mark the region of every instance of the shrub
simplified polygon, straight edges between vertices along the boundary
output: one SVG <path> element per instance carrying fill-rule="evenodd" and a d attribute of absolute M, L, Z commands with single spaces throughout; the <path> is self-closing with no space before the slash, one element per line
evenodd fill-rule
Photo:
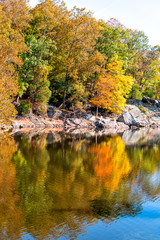
<path fill-rule="evenodd" d="M 28 100 L 22 100 L 20 103 L 20 104 L 17 109 L 19 115 L 22 115 L 29 114 L 29 113 L 31 109 L 31 102 Z"/>
<path fill-rule="evenodd" d="M 130 95 L 132 95 L 130 97 L 134 99 L 141 100 L 142 100 L 143 95 L 142 94 L 139 89 L 138 85 L 134 84 L 136 85 L 133 85 L 132 90 Z"/>

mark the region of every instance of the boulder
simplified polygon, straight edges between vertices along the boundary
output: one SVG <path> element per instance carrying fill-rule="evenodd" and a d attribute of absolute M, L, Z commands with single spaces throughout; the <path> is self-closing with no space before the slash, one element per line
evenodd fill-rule
<path fill-rule="evenodd" d="M 126 106 L 122 114 L 118 117 L 117 122 L 122 122 L 127 125 L 130 126 L 144 127 L 148 125 L 149 123 L 149 122 L 146 117 L 140 110 L 137 106 L 131 105 L 126 105 Z"/>
<path fill-rule="evenodd" d="M 92 128 L 95 126 L 92 124 L 93 123 L 85 119 L 81 118 L 69 118 L 67 119 L 66 119 L 65 123 L 65 127 L 80 128 Z"/>
<path fill-rule="evenodd" d="M 157 107 L 160 108 L 160 100 L 156 100 L 157 103 L 156 104 Z"/>
<path fill-rule="evenodd" d="M 54 116 L 56 109 L 57 108 L 51 105 L 48 105 L 47 108 L 47 113 L 49 118 L 52 118 Z"/>
<path fill-rule="evenodd" d="M 55 109 L 53 116 L 54 117 L 59 118 L 63 117 L 63 112 L 59 109 Z"/>
<path fill-rule="evenodd" d="M 95 127 L 98 128 L 103 129 L 104 127 L 104 123 L 103 123 L 100 121 L 96 121 L 95 123 Z"/>
<path fill-rule="evenodd" d="M 77 127 L 80 128 L 87 128 L 88 126 L 87 121 L 84 119 L 75 118 L 71 118 L 70 120 L 72 124 L 73 124 Z"/>
<path fill-rule="evenodd" d="M 89 114 L 88 113 L 85 117 L 85 119 L 89 121 L 94 122 L 96 121 L 96 116 Z"/>
<path fill-rule="evenodd" d="M 102 119 L 102 123 L 103 123 L 105 128 L 112 128 L 110 129 L 114 128 L 117 128 L 117 124 L 116 119 L 111 118 L 107 117 L 108 118 L 104 118 Z"/>
<path fill-rule="evenodd" d="M 117 127 L 117 123 L 115 119 L 107 117 L 105 118 L 101 117 L 97 117 L 96 119 L 97 121 L 95 123 L 96 128 L 101 128 L 112 129 L 116 129 Z"/>
<path fill-rule="evenodd" d="M 146 96 L 144 96 L 143 95 L 142 102 L 147 104 L 159 106 L 159 101 L 154 99 L 152 99 Z"/>

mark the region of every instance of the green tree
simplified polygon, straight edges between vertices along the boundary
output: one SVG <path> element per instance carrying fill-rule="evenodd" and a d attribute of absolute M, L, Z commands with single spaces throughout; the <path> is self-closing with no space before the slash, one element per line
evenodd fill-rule
<path fill-rule="evenodd" d="M 21 55 L 22 59 L 24 63 L 22 67 L 18 69 L 20 77 L 19 84 L 19 96 L 22 97 L 29 98 L 32 104 L 32 111 L 33 109 L 39 112 L 45 112 L 45 107 L 48 101 L 51 94 L 49 87 L 50 84 L 47 77 L 48 77 L 49 72 L 51 69 L 48 62 L 48 59 L 52 54 L 55 48 L 55 46 L 51 40 L 47 40 L 45 36 L 41 36 L 40 38 L 36 39 L 36 37 L 32 35 L 27 35 L 25 41 L 26 39 L 26 44 L 29 48 L 29 50 Z"/>

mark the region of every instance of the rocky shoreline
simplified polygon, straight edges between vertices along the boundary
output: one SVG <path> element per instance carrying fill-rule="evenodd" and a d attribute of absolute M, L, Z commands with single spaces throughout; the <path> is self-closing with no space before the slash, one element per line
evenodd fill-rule
<path fill-rule="evenodd" d="M 49 128 L 51 129 L 58 128 L 66 132 L 71 132 L 73 131 L 78 133 L 87 131 L 92 130 L 96 131 L 100 130 L 105 132 L 114 133 L 120 133 L 130 129 L 148 128 L 152 128 L 152 129 L 160 127 L 160 111 L 158 106 L 152 102 L 152 103 L 149 102 L 145 103 L 142 101 L 133 101 L 135 102 L 130 101 L 126 106 L 123 111 L 121 115 L 96 116 L 90 113 L 83 114 L 83 116 L 79 117 L 67 117 L 63 114 L 61 110 L 55 108 L 51 109 L 48 113 L 48 117 L 44 117 L 32 115 L 24 117 L 18 116 L 16 120 L 12 120 L 12 124 L 9 126 L 0 126 L 0 131 L 6 131 L 10 130 L 15 132 L 21 129 L 25 130 L 26 129 L 42 129 Z"/>

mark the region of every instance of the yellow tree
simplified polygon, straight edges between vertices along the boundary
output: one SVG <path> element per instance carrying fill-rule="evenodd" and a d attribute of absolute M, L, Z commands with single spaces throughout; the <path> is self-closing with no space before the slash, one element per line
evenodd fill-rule
<path fill-rule="evenodd" d="M 96 106 L 99 107 L 105 108 L 111 111 L 116 113 L 120 113 L 123 109 L 125 105 L 126 99 L 126 98 L 131 90 L 133 83 L 133 78 L 130 76 L 126 76 L 124 71 L 122 67 L 123 67 L 123 65 L 122 61 L 118 60 L 118 56 L 109 63 L 108 64 L 106 70 L 96 83 L 95 92 L 95 96 L 91 99 L 91 103 Z"/>
<path fill-rule="evenodd" d="M 44 35 L 54 39 L 55 41 L 57 34 L 57 27 L 59 26 L 60 22 L 64 22 L 68 15 L 68 11 L 64 3 L 64 2 L 53 0 L 42 0 L 35 8 L 31 9 L 31 12 L 33 17 L 32 21 L 30 21 L 31 28 L 29 29 L 29 33 L 31 33 L 35 35 L 37 37 L 44 36 Z"/>
<path fill-rule="evenodd" d="M 133 82 L 133 78 L 134 77 L 125 75 L 125 72 L 122 67 L 123 67 L 123 65 L 122 61 L 118 60 L 118 58 L 114 58 L 108 65 L 108 70 L 112 76 L 113 76 L 115 85 L 115 89 L 112 93 L 112 103 L 108 110 L 110 110 L 114 112 L 119 113 L 123 110 L 124 107 L 126 102 L 126 97 L 127 99 L 128 95 L 132 88 Z"/>
<path fill-rule="evenodd" d="M 9 18 L 11 22 L 11 28 L 18 31 L 17 32 L 17 33 L 19 32 L 22 36 L 22 32 L 28 27 L 29 27 L 29 20 L 31 20 L 31 15 L 29 12 L 28 0 L 2 0 L 0 3 L 0 4 L 2 7 L 8 19 Z M 17 34 L 17 38 L 20 38 L 19 34 L 18 36 Z"/>
<path fill-rule="evenodd" d="M 25 17 L 24 13 L 27 9 L 23 12 L 19 9 L 21 5 L 18 5 L 18 3 L 23 3 L 23 1 L 2 1 L 0 4 L 0 124 L 8 122 L 10 118 L 14 117 L 16 112 L 12 103 L 17 92 L 18 88 L 16 79 L 18 78 L 16 71 L 16 66 L 23 64 L 19 56 L 19 52 L 27 50 L 24 44 L 24 39 L 22 35 L 22 26 L 26 27 L 26 20 L 23 21 L 23 17 Z M 20 22 L 21 16 L 22 18 Z"/>

